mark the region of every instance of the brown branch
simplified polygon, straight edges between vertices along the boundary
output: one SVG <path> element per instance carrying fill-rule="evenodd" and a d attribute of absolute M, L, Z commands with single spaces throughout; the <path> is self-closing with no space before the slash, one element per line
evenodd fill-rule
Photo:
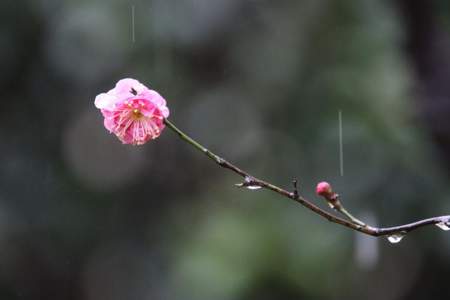
<path fill-rule="evenodd" d="M 290 192 L 275 185 L 255 177 L 215 154 L 185 134 L 166 118 L 163 122 L 183 139 L 205 154 L 217 164 L 221 167 L 230 170 L 244 178 L 244 182 L 236 185 L 243 187 L 253 188 L 258 187 L 267 189 L 287 198 L 294 200 L 310 210 L 331 222 L 338 224 L 365 234 L 377 237 L 380 236 L 403 235 L 409 232 L 424 226 L 436 224 L 441 224 L 445 226 L 450 226 L 450 215 L 435 217 L 399 226 L 383 228 L 373 227 L 365 224 L 354 218 L 345 210 L 341 204 L 335 208 L 338 212 L 342 213 L 353 220 L 349 221 L 336 216 L 324 210 L 312 203 L 304 197 L 299 195 L 295 180 L 294 187 L 294 192 Z M 334 200 L 336 200 L 337 194 L 334 194 Z"/>
<path fill-rule="evenodd" d="M 450 215 L 431 218 L 399 226 L 384 228 L 378 228 L 367 225 L 363 226 L 353 222 L 337 217 L 315 205 L 304 197 L 293 192 L 289 192 L 286 190 L 267 182 L 254 177 L 241 169 L 230 163 L 222 158 L 219 158 L 218 165 L 234 172 L 246 179 L 242 186 L 258 186 L 275 192 L 281 195 L 297 202 L 323 217 L 329 221 L 372 236 L 382 236 L 396 234 L 394 233 L 404 234 L 421 227 L 434 224 L 450 222 Z"/>

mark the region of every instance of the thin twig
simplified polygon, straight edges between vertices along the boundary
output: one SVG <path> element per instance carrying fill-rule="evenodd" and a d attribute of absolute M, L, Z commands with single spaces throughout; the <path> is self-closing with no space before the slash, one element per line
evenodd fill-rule
<path fill-rule="evenodd" d="M 336 210 L 344 215 L 354 223 L 358 224 L 362 226 L 366 226 L 366 224 L 357 218 L 355 217 L 350 213 L 342 206 Z"/>
<path fill-rule="evenodd" d="M 355 218 L 343 208 L 339 211 L 348 217 L 351 221 L 346 220 L 336 216 L 322 209 L 309 201 L 298 193 L 296 187 L 294 192 L 290 192 L 275 185 L 255 177 L 227 161 L 209 150 L 188 136 L 167 119 L 164 120 L 165 125 L 176 133 L 184 140 L 206 155 L 221 167 L 228 169 L 239 175 L 245 179 L 245 183 L 239 186 L 258 186 L 275 192 L 278 194 L 295 201 L 329 221 L 366 234 L 377 237 L 380 236 L 389 236 L 395 234 L 399 234 L 403 235 L 409 232 L 424 226 L 436 224 L 442 224 L 450 226 L 450 215 L 435 217 L 399 226 L 383 228 L 369 226 Z"/>

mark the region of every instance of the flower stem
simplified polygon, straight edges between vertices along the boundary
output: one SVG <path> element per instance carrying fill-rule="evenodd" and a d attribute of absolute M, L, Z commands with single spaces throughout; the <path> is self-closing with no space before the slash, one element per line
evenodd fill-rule
<path fill-rule="evenodd" d="M 221 158 L 210 151 L 205 147 L 193 139 L 183 132 L 167 119 L 164 119 L 164 124 L 169 128 L 175 132 L 179 137 L 193 146 L 198 150 L 205 154 L 216 162 L 219 163 L 221 160 Z"/>

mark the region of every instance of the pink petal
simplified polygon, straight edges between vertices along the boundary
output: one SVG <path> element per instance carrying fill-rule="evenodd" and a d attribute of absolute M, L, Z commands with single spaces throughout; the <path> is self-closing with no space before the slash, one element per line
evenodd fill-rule
<path fill-rule="evenodd" d="M 117 95 L 118 94 L 131 93 L 132 89 L 138 94 L 143 92 L 149 89 L 144 85 L 142 84 L 138 81 L 134 79 L 128 78 L 118 81 L 114 89 Z"/>
<path fill-rule="evenodd" d="M 112 132 L 114 129 L 115 125 L 114 121 L 110 118 L 105 117 L 104 121 L 104 125 L 106 129 L 110 132 Z"/>
<path fill-rule="evenodd" d="M 113 110 L 114 108 L 115 103 L 117 102 L 117 98 L 113 96 L 106 93 L 102 93 L 98 95 L 97 95 L 95 99 L 95 106 L 99 109 Z"/>
<path fill-rule="evenodd" d="M 144 92 L 143 91 L 142 96 L 148 99 L 153 103 L 158 106 L 165 106 L 166 104 L 166 100 L 157 92 L 153 90 L 148 90 Z"/>
<path fill-rule="evenodd" d="M 167 118 L 169 115 L 169 109 L 165 106 L 161 107 L 160 106 L 160 110 L 164 118 Z"/>

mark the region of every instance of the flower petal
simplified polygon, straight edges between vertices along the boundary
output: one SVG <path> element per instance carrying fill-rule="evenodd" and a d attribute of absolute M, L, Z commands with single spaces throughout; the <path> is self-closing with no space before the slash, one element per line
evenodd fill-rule
<path fill-rule="evenodd" d="M 165 106 L 161 107 L 160 106 L 160 110 L 164 118 L 167 118 L 169 115 L 169 109 Z"/>
<path fill-rule="evenodd" d="M 116 85 L 114 91 L 115 89 L 116 94 L 121 94 L 128 93 L 132 95 L 133 95 L 132 90 L 133 90 L 138 94 L 139 94 L 149 89 L 146 86 L 142 84 L 138 81 L 134 79 L 130 78 L 126 78 L 126 79 L 119 80 Z"/>
<path fill-rule="evenodd" d="M 102 94 L 97 95 L 95 99 L 95 106 L 99 109 L 113 110 L 114 108 L 115 103 L 117 102 L 117 98 L 114 96 L 110 95 L 106 93 L 100 93 Z"/>
<path fill-rule="evenodd" d="M 166 106 L 166 100 L 157 92 L 153 90 L 147 90 L 141 95 L 149 99 L 153 103 L 157 106 Z"/>
<path fill-rule="evenodd" d="M 110 118 L 105 117 L 104 121 L 104 125 L 105 127 L 110 133 L 114 131 L 115 125 L 114 121 Z"/>

